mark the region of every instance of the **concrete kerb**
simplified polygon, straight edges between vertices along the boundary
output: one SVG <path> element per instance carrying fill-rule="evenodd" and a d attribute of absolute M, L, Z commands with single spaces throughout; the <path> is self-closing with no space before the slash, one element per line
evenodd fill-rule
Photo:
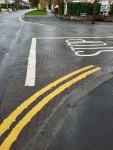
<path fill-rule="evenodd" d="M 88 83 L 86 81 L 84 88 L 82 86 L 78 88 L 80 89 L 75 90 L 68 95 L 64 98 L 62 100 L 58 106 L 51 115 L 46 121 L 42 128 L 36 133 L 35 138 L 34 136 L 30 142 L 29 140 L 29 144 L 23 149 L 25 150 L 29 149 L 34 150 L 38 149 L 43 150 L 47 150 L 50 144 L 59 131 L 63 124 L 68 114 L 72 107 L 76 105 L 81 99 L 83 97 L 100 85 L 106 81 L 112 78 L 113 78 L 113 73 L 110 72 L 104 75 L 100 74 L 99 74 L 97 78 L 95 79 L 94 79 Z M 83 94 L 79 94 L 82 93 L 83 91 Z M 90 87 L 91 85 L 91 89 Z"/>
<path fill-rule="evenodd" d="M 50 27 L 51 25 L 42 24 L 33 22 L 26 21 L 25 18 L 25 14 L 19 17 L 19 21 L 30 24 L 33 24 L 42 26 L 46 26 Z"/>
<path fill-rule="evenodd" d="M 30 24 L 35 24 L 42 25 L 44 24 L 35 23 L 26 21 L 25 18 L 25 14 L 19 17 L 19 21 Z"/>

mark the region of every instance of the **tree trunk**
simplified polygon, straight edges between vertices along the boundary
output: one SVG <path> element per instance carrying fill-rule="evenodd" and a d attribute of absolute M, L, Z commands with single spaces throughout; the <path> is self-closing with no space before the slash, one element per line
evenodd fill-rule
<path fill-rule="evenodd" d="M 96 12 L 97 0 L 95 0 L 94 4 L 93 15 L 92 24 L 95 24 L 95 20 Z"/>
<path fill-rule="evenodd" d="M 46 4 L 47 0 L 40 0 L 41 10 L 44 10 L 46 8 Z"/>

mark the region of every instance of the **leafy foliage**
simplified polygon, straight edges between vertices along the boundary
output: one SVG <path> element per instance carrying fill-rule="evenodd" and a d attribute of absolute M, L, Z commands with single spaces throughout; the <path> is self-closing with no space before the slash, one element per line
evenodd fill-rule
<path fill-rule="evenodd" d="M 95 4 L 91 3 L 77 2 L 78 3 L 69 2 L 67 5 L 67 14 L 70 15 L 74 15 L 79 16 L 81 12 L 82 13 L 87 13 L 87 15 L 93 15 L 93 11 L 94 5 Z M 99 15 L 101 4 L 97 3 L 96 11 L 96 15 Z"/>
<path fill-rule="evenodd" d="M 111 16 L 113 16 L 113 4 L 111 4 L 109 14 Z"/>
<path fill-rule="evenodd" d="M 64 2 L 60 3 L 59 4 L 59 14 L 62 15 L 64 14 Z"/>
<path fill-rule="evenodd" d="M 46 9 L 46 5 L 47 1 L 45 0 L 40 0 L 41 10 L 45 10 Z"/>
<path fill-rule="evenodd" d="M 8 4 L 8 8 L 10 8 L 14 7 L 18 9 L 18 10 L 25 9 L 29 9 L 29 6 L 24 6 L 20 4 L 16 4 L 14 3 L 12 4 Z M 5 4 L 0 4 L 1 8 L 7 9 L 7 5 Z"/>
<path fill-rule="evenodd" d="M 34 9 L 34 7 L 38 7 L 39 1 L 40 0 L 30 0 L 31 5 Z"/>

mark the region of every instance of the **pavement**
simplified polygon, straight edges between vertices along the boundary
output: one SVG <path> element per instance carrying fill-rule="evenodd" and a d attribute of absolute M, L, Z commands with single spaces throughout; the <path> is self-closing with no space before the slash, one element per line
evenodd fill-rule
<path fill-rule="evenodd" d="M 47 15 L 38 15 L 40 16 L 34 15 L 30 15 L 26 14 L 24 15 L 24 19 L 25 21 L 34 23 L 38 23 L 46 25 L 50 25 L 54 26 L 63 27 L 67 28 L 72 29 L 79 26 L 80 24 L 80 27 L 84 25 L 85 23 L 87 27 L 87 24 L 92 24 L 92 22 L 90 21 L 84 21 L 80 20 L 82 21 L 73 20 L 69 20 L 61 18 L 58 16 L 55 17 L 54 14 L 49 11 Z M 95 25 L 113 25 L 113 22 L 99 22 L 95 21 Z"/>
<path fill-rule="evenodd" d="M 111 73 L 110 72 L 110 76 L 106 77 L 106 75 L 104 75 L 104 81 L 102 76 L 100 81 L 100 79 L 96 79 L 96 81 L 92 81 L 84 88 L 79 86 L 79 90 L 74 91 L 65 98 L 63 100 L 57 108 L 49 121 L 40 133 L 40 134 L 36 135 L 34 139 L 31 141 L 32 145 L 29 144 L 29 149 L 38 150 L 46 150 L 44 149 L 51 150 L 106 150 L 113 150 L 113 94 L 113 74 Z M 76 20 L 76 25 L 74 21 L 68 22 L 67 21 L 55 18 L 52 14 L 47 15 L 49 16 L 40 17 L 34 16 L 30 17 L 29 15 L 25 15 L 24 17 L 25 21 L 27 21 L 32 22 L 61 27 L 62 24 L 64 27 L 72 29 L 76 26 L 80 26 L 80 22 Z M 98 23 L 95 25 L 106 25 L 106 23 Z M 81 22 L 81 27 L 84 23 L 86 22 Z M 108 24 L 112 26 L 112 23 Z M 87 22 L 86 25 L 87 27 Z"/>

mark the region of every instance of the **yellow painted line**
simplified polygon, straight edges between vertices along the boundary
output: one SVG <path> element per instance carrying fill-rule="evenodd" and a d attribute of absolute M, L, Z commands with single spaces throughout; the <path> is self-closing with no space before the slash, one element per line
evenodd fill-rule
<path fill-rule="evenodd" d="M 78 81 L 97 71 L 98 71 L 102 68 L 97 67 L 97 68 L 91 70 L 84 73 L 73 79 L 62 85 L 52 92 L 41 101 L 26 114 L 19 122 L 12 130 L 11 132 L 6 139 L 5 139 L 0 147 L 0 150 L 9 150 L 14 141 L 15 141 L 22 130 L 31 120 L 42 108 L 56 96 L 69 87 Z"/>
<path fill-rule="evenodd" d="M 54 87 L 63 81 L 64 81 L 69 78 L 81 72 L 94 67 L 95 66 L 92 65 L 85 67 L 71 73 L 63 77 L 62 77 L 51 83 L 37 92 L 25 101 L 19 106 L 5 119 L 4 120 L 2 124 L 0 126 L 0 136 L 8 129 L 9 129 L 12 123 L 15 122 L 17 117 L 27 108 L 28 108 L 29 105 L 33 103 L 36 99 L 47 91 Z"/>

